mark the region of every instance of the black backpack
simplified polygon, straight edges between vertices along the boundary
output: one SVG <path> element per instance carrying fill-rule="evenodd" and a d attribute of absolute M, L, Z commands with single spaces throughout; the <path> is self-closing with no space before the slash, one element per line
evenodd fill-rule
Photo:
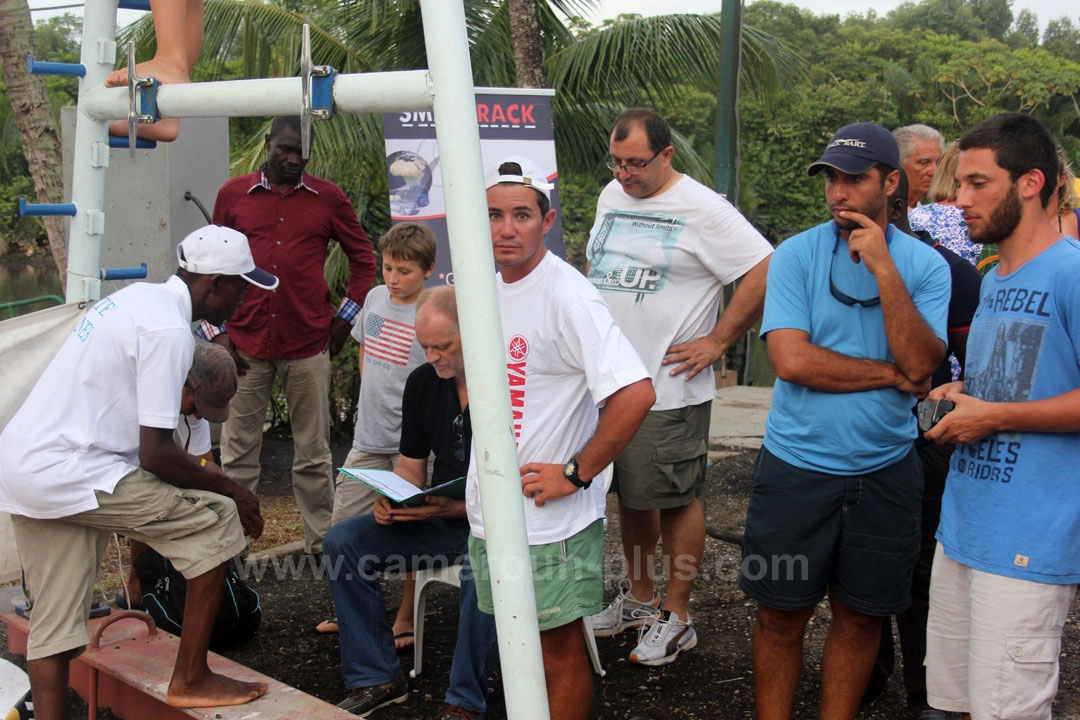
<path fill-rule="evenodd" d="M 152 549 L 148 549 L 134 560 L 134 565 L 142 590 L 142 605 L 154 620 L 158 627 L 176 635 L 181 635 L 186 595 L 186 579 L 175 569 L 170 561 Z M 243 581 L 238 572 L 239 558 L 234 558 L 229 562 L 223 593 L 210 639 L 210 648 L 216 651 L 250 640 L 260 625 L 262 616 L 258 593 Z"/>

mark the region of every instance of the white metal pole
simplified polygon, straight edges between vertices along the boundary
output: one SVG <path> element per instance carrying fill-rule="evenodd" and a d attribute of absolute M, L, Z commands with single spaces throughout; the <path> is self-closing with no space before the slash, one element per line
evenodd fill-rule
<path fill-rule="evenodd" d="M 297 77 L 238 80 L 160 86 L 157 91 L 158 112 L 161 117 L 247 117 L 263 115 L 300 115 L 302 103 L 301 79 Z M 415 70 L 394 72 L 343 74 L 335 76 L 333 91 L 336 111 L 340 113 L 380 113 L 431 108 L 432 92 L 427 71 Z M 128 117 L 128 97 L 126 88 L 106 88 L 98 86 L 80 99 L 80 108 L 90 117 L 102 120 Z"/>
<path fill-rule="evenodd" d="M 514 438 L 505 357 L 497 297 L 474 92 L 463 5 L 461 1 L 421 0 L 429 72 L 434 81 L 434 113 L 443 179 L 449 238 L 459 312 L 474 442 L 489 557 L 496 622 L 508 716 L 513 720 L 547 719 L 549 715 L 518 464 Z"/>
<path fill-rule="evenodd" d="M 117 0 L 87 0 L 84 10 L 81 61 L 87 71 L 80 81 L 75 136 L 73 144 L 72 200 L 78 211 L 71 221 L 68 233 L 68 258 L 66 299 L 67 303 L 98 299 L 100 295 L 100 247 L 105 227 L 104 204 L 105 182 L 109 156 L 107 124 L 89 115 L 83 103 L 91 88 L 102 86 L 113 67 L 116 47 L 115 38 Z M 126 117 L 126 109 L 115 117 Z"/>

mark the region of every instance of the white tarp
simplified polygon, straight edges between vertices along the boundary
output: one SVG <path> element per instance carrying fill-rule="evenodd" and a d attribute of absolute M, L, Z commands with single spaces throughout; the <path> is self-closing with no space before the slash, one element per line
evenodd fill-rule
<path fill-rule="evenodd" d="M 0 322 L 0 387 L 5 389 L 0 395 L 0 432 L 17 411 L 56 352 L 85 312 L 78 304 L 69 304 L 51 308 Z M 9 515 L 0 512 L 0 583 L 19 578 L 20 570 Z"/>

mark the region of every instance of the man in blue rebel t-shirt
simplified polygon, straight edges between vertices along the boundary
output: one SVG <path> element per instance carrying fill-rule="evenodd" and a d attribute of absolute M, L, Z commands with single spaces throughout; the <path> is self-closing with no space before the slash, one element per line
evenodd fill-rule
<path fill-rule="evenodd" d="M 784 241 L 774 254 L 770 266 L 762 333 L 778 377 L 761 453 L 756 464 L 744 538 L 741 588 L 758 603 L 753 644 L 756 704 L 760 719 L 790 718 L 801 665 L 803 631 L 817 604 L 828 592 L 832 616 L 822 667 L 822 718 L 854 718 L 873 663 L 883 617 L 903 611 L 910 603 L 910 585 L 918 544 L 922 475 L 912 442 L 917 437 L 913 395 L 929 391 L 931 374 L 944 357 L 950 280 L 947 263 L 930 247 L 888 224 L 886 200 L 899 183 L 899 149 L 891 133 L 876 124 L 858 123 L 841 128 L 807 174 L 825 173 L 825 195 L 833 220 Z"/>
<path fill-rule="evenodd" d="M 942 709 L 969 713 L 974 720 L 997 718 L 1049 718 L 1057 686 L 1061 631 L 1080 575 L 1080 476 L 1076 465 L 1080 444 L 1080 245 L 1047 220 L 1044 210 L 1056 186 L 1057 168 L 1054 140 L 1038 120 L 1022 114 L 1002 114 L 976 125 L 959 140 L 959 200 L 972 241 L 996 244 L 1001 263 L 984 277 L 977 311 L 969 335 L 965 381 L 936 388 L 929 397 L 949 399 L 957 404 L 926 436 L 937 442 L 957 442 L 946 484 L 933 569 L 927 635 L 928 702 Z"/>

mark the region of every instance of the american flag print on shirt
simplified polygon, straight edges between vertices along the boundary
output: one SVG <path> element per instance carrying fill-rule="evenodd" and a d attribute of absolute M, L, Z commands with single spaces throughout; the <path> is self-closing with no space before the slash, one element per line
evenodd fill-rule
<path fill-rule="evenodd" d="M 406 324 L 385 318 L 373 313 L 367 316 L 365 328 L 365 354 L 384 361 L 400 366 L 406 366 L 409 360 L 411 347 L 415 337 L 414 327 Z"/>

